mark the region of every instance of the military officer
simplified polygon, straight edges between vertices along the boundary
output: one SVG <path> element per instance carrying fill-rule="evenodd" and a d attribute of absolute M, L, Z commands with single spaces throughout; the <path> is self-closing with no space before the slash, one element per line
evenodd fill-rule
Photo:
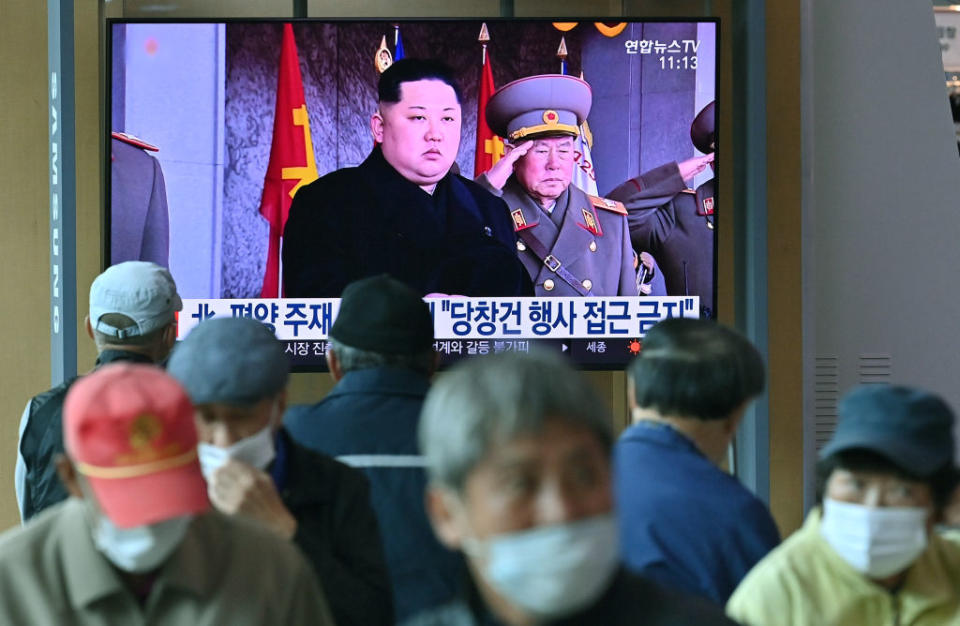
<path fill-rule="evenodd" d="M 701 313 L 707 317 L 714 317 L 714 229 L 715 223 L 714 178 L 695 189 L 687 188 L 684 180 L 689 179 L 713 163 L 715 144 L 715 103 L 711 102 L 698 113 L 691 126 L 691 139 L 695 147 L 706 155 L 678 163 L 672 162 L 644 173 L 621 184 L 607 195 L 626 204 L 631 237 L 634 247 L 652 252 L 662 268 L 668 295 L 695 295 L 700 297 Z"/>
<path fill-rule="evenodd" d="M 574 141 L 591 107 L 592 92 L 589 85 L 581 79 L 564 75 L 538 75 L 510 82 L 492 96 L 486 108 L 486 120 L 491 129 L 509 142 L 505 156 L 488 172 L 480 177 L 480 182 L 507 203 L 513 223 L 519 256 L 532 279 L 537 296 L 618 296 L 653 292 L 651 282 L 658 273 L 652 258 L 645 254 L 642 261 L 631 246 L 625 207 L 622 203 L 588 194 L 571 184 L 574 164 Z"/>
<path fill-rule="evenodd" d="M 158 152 L 158 148 L 126 133 L 113 132 L 111 142 L 111 216 L 110 261 L 111 265 L 126 261 L 136 260 L 149 261 L 164 267 L 168 267 L 169 219 L 164 179 L 159 161 L 147 152 Z"/>

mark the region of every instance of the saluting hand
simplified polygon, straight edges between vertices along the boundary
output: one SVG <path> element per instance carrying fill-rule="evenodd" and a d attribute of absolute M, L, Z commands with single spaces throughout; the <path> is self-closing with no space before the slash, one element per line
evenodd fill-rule
<path fill-rule="evenodd" d="M 212 503 L 221 512 L 230 515 L 240 515 L 257 520 L 284 538 L 293 539 L 298 523 L 283 503 L 270 476 L 261 470 L 240 461 L 232 460 L 215 471 L 209 482 L 208 491 Z"/>
<path fill-rule="evenodd" d="M 708 165 L 714 161 L 714 153 L 710 153 L 705 155 L 694 157 L 678 163 L 680 174 L 683 180 L 687 180 L 691 179 L 698 174 L 704 171 Z"/>
<path fill-rule="evenodd" d="M 534 143 L 531 139 L 515 146 L 508 145 L 504 156 L 499 159 L 485 174 L 489 183 L 498 190 L 502 189 L 506 182 L 513 173 L 513 167 L 516 161 L 527 153 Z"/>

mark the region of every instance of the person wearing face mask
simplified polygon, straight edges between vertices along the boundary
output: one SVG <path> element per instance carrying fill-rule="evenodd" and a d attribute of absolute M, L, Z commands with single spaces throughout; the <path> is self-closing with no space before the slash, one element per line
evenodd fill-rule
<path fill-rule="evenodd" d="M 130 261 L 113 265 L 95 279 L 90 287 L 89 314 L 85 320 L 86 332 L 95 343 L 98 354 L 95 368 L 114 362 L 159 363 L 166 358 L 176 339 L 176 313 L 183 307 L 173 279 L 167 269 L 151 262 Z M 21 518 L 25 522 L 46 508 L 67 498 L 68 493 L 56 474 L 55 458 L 63 453 L 62 428 L 62 410 L 64 399 L 70 388 L 79 378 L 73 377 L 45 392 L 32 397 L 27 403 L 20 421 L 17 460 L 15 470 L 15 490 Z"/>
<path fill-rule="evenodd" d="M 57 457 L 57 470 L 72 498 L 51 507 L 22 527 L 0 535 L 0 624 L 123 624 L 136 625 L 229 624 L 237 626 L 267 624 L 334 624 L 312 569 L 299 551 L 260 527 L 211 512 L 197 456 L 193 408 L 182 388 L 160 369 L 146 364 L 109 364 L 73 384 L 64 403 L 63 422 L 66 456 Z"/>
<path fill-rule="evenodd" d="M 256 520 L 281 537 L 296 544 L 308 558 L 326 592 L 337 625 L 393 624 L 392 595 L 376 519 L 370 503 L 368 482 L 360 472 L 325 455 L 307 449 L 294 442 L 280 423 L 285 408 L 289 363 L 281 344 L 264 324 L 248 318 L 210 318 L 193 329 L 172 354 L 167 371 L 183 385 L 196 407 L 196 425 L 199 436 L 198 455 L 213 506 L 224 513 Z"/>
<path fill-rule="evenodd" d="M 959 477 L 954 462 L 953 413 L 941 398 L 925 391 L 902 386 L 873 385 L 856 388 L 840 402 L 838 430 L 821 452 L 817 469 L 819 506 L 808 515 L 805 525 L 757 565 L 733 594 L 727 607 L 728 614 L 748 624 L 790 624 L 796 626 L 867 624 L 879 626 L 939 626 L 960 624 L 960 544 L 933 530 Z"/>
<path fill-rule="evenodd" d="M 419 427 L 420 448 L 425 456 L 430 481 L 427 492 L 427 512 L 441 542 L 464 553 L 471 573 L 460 598 L 412 617 L 404 626 L 445 626 L 561 624 L 709 626 L 728 623 L 721 610 L 697 598 L 677 594 L 625 572 L 619 565 L 617 534 L 610 483 L 611 418 L 587 382 L 557 354 L 503 353 L 465 361 L 440 378 L 428 393 Z"/>
<path fill-rule="evenodd" d="M 747 406 L 764 390 L 764 366 L 760 354 L 743 336 L 710 320 L 672 318 L 655 325 L 646 335 L 640 355 L 631 363 L 628 374 L 628 393 L 633 423 L 620 437 L 614 455 L 615 491 L 621 523 L 620 534 L 623 562 L 632 570 L 669 587 L 697 594 L 723 606 L 747 572 L 781 540 L 770 510 L 721 466 Z"/>

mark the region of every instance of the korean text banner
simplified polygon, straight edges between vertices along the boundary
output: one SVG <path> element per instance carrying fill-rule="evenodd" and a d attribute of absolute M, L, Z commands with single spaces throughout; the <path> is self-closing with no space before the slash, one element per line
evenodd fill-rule
<path fill-rule="evenodd" d="M 700 309 L 699 298 L 694 296 L 636 297 L 480 298 L 425 298 L 434 320 L 435 339 L 537 339 L 642 338 L 650 328 L 660 320 L 676 317 L 698 318 Z M 259 320 L 270 327 L 280 340 L 324 340 L 339 311 L 340 298 L 324 299 L 186 299 L 179 315 L 178 338 L 183 339 L 199 322 L 212 317 L 247 317 Z"/>

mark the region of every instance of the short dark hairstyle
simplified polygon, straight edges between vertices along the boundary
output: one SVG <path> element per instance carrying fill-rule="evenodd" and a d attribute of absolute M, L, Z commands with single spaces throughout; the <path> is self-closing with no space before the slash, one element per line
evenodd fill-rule
<path fill-rule="evenodd" d="M 438 80 L 450 86 L 454 91 L 458 103 L 462 103 L 462 92 L 451 68 L 440 61 L 410 58 L 404 58 L 392 64 L 380 77 L 378 88 L 378 98 L 380 103 L 398 103 L 401 98 L 401 84 L 405 82 L 411 82 L 423 80 Z"/>
<path fill-rule="evenodd" d="M 817 503 L 821 504 L 825 495 L 828 480 L 834 471 L 838 469 L 850 471 L 889 474 L 903 480 L 927 484 L 931 491 L 935 508 L 938 512 L 947 504 L 954 490 L 960 483 L 960 471 L 951 463 L 947 463 L 926 477 L 916 475 L 898 465 L 875 451 L 863 448 L 848 448 L 819 460 L 816 466 L 816 493 Z"/>
<path fill-rule="evenodd" d="M 758 351 L 748 340 L 734 330 L 708 320 L 673 318 L 658 323 L 645 336 L 640 356 L 630 365 L 628 372 L 633 383 L 637 407 L 654 409 L 664 415 L 710 420 L 727 418 L 737 407 L 763 392 L 765 379 L 764 364 Z"/>

